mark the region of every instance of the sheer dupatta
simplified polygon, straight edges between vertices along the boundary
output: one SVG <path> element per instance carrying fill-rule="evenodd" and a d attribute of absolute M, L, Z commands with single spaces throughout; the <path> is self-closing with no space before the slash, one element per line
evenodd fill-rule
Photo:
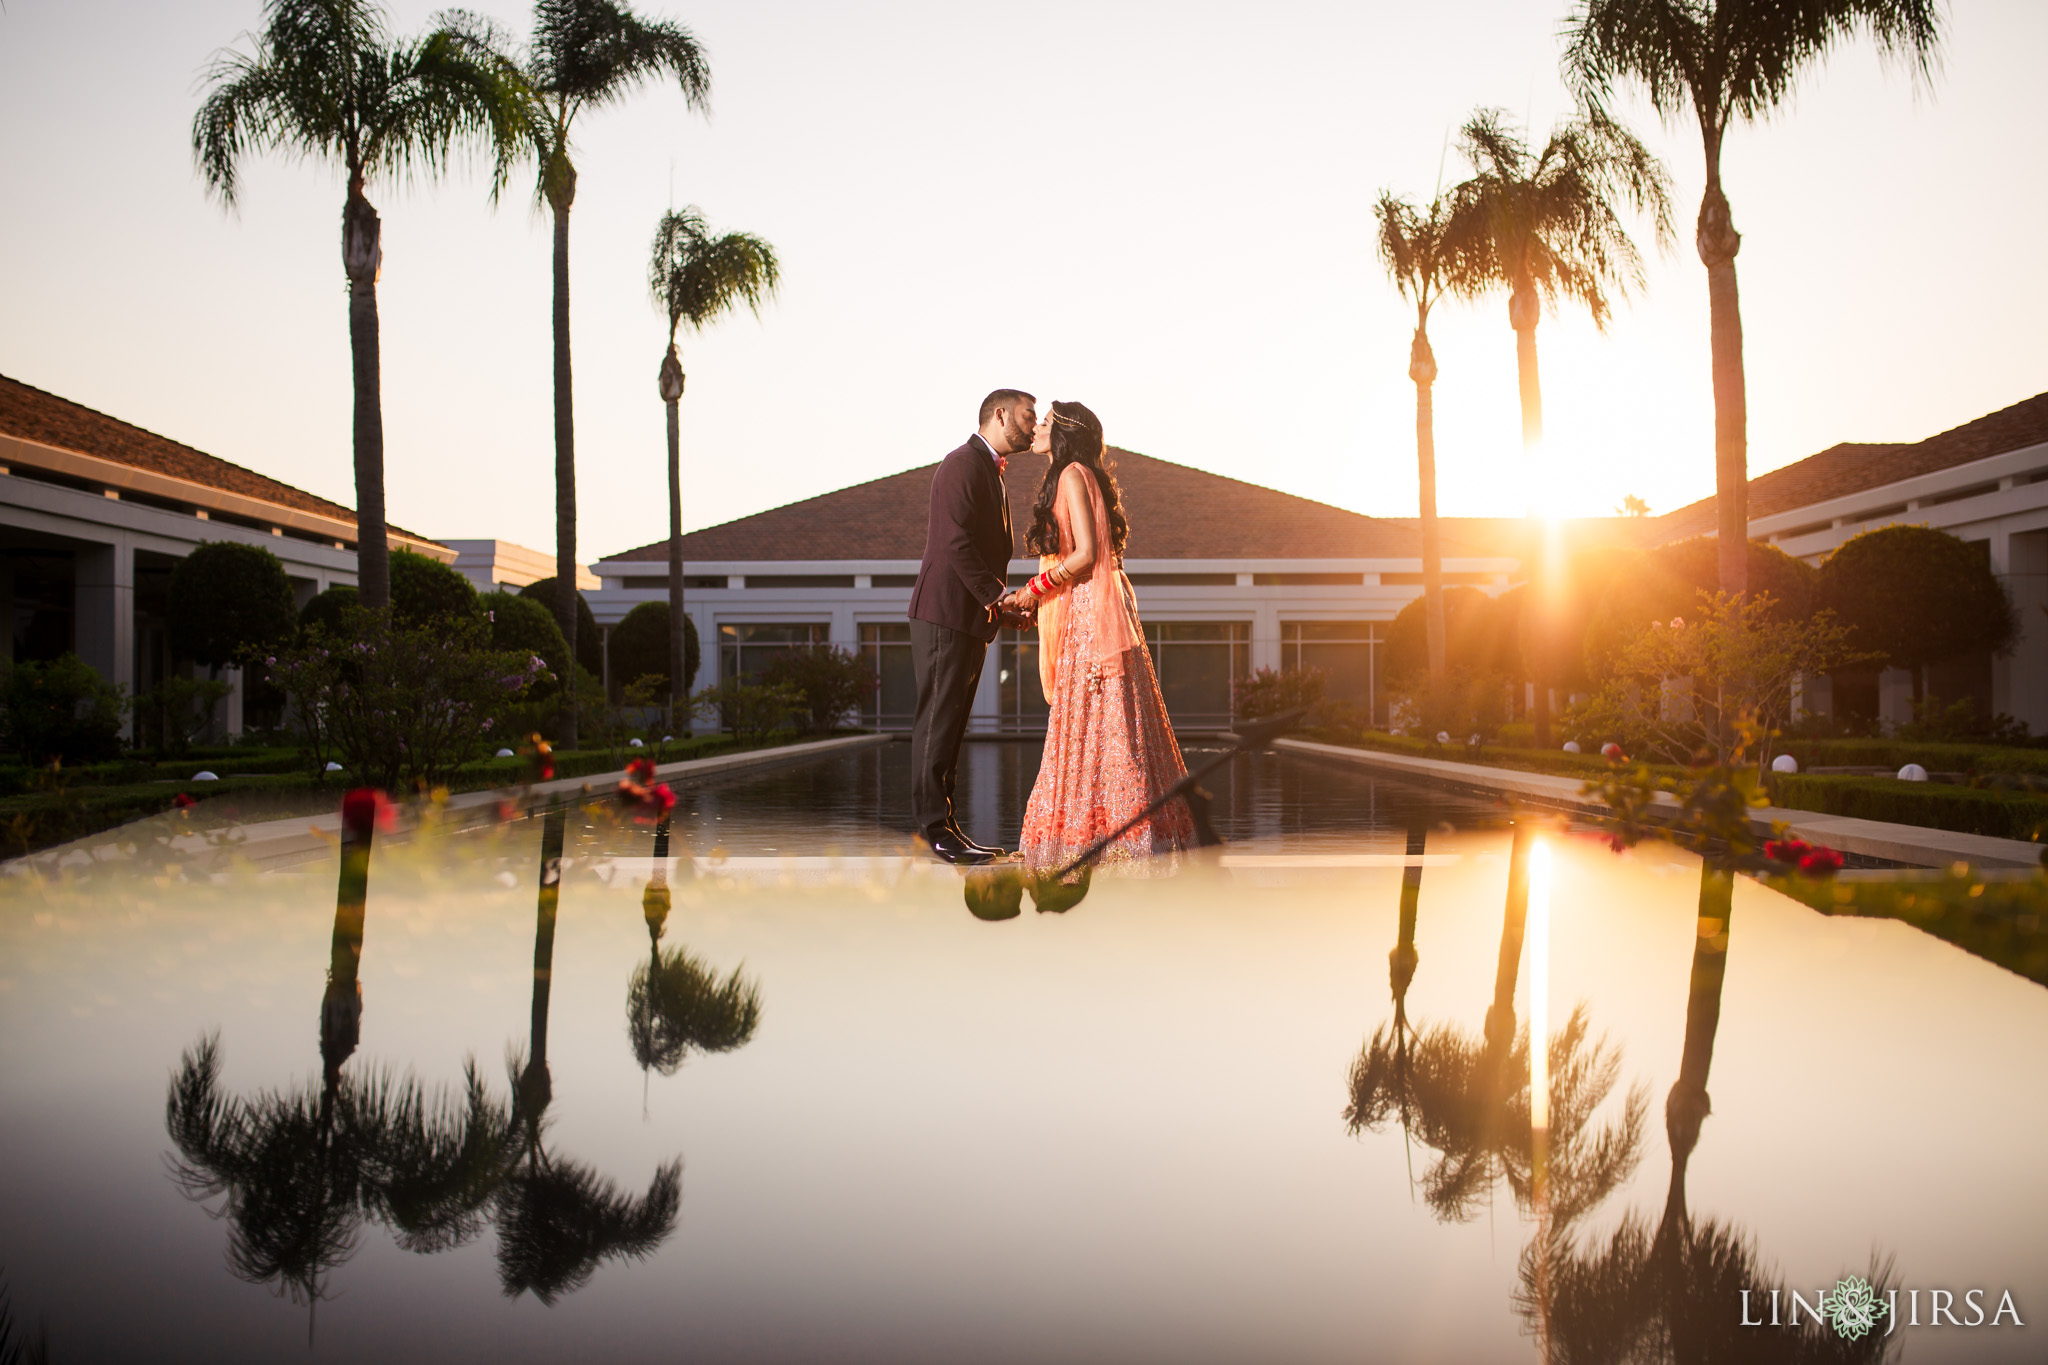
<path fill-rule="evenodd" d="M 1135 613 L 1134 594 L 1111 540 L 1106 504 L 1094 472 L 1083 466 L 1083 480 L 1095 533 L 1096 559 L 1087 576 L 1077 581 L 1095 585 L 1083 607 L 1091 611 L 1095 652 L 1089 669 L 1091 677 L 1109 677 L 1121 672 L 1124 653 L 1143 644 Z M 1039 665 L 1043 693 L 1050 700 L 1057 684 L 1060 635 L 1075 604 L 1071 587 L 1042 603 L 1038 609 Z M 1075 543 L 1065 498 L 1056 498 L 1054 509 L 1063 554 L 1071 552 Z M 1043 555 L 1040 561 L 1042 571 L 1058 561 L 1059 556 Z"/>

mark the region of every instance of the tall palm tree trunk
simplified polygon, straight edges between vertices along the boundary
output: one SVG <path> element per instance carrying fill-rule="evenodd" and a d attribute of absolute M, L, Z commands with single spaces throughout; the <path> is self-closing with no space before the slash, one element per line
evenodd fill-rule
<path fill-rule="evenodd" d="M 1708 274 L 1715 422 L 1716 496 L 1719 584 L 1722 591 L 1740 595 L 1747 589 L 1746 385 L 1735 257 L 1741 244 L 1720 177 L 1721 130 L 1703 123 L 1707 181 L 1697 224 L 1696 247 Z"/>
<path fill-rule="evenodd" d="M 1489 1049 L 1504 1058 L 1511 1049 L 1515 1033 L 1514 1002 L 1525 935 L 1529 890 L 1529 865 L 1533 831 L 1528 820 L 1517 820 L 1513 826 L 1502 932 L 1498 953 L 1495 994 L 1485 1019 L 1484 1033 Z M 1546 1046 L 1545 1040 L 1532 1038 L 1531 1048 Z"/>
<path fill-rule="evenodd" d="M 1519 393 L 1525 456 L 1531 479 L 1542 480 L 1548 474 L 1541 461 L 1543 421 L 1536 333 L 1541 306 L 1532 282 L 1518 284 L 1510 295 L 1510 320 L 1516 336 Z M 1532 721 L 1536 748 L 1549 749 L 1552 740 L 1549 654 L 1552 625 L 1546 586 L 1541 580 L 1545 566 L 1543 545 L 1540 538 L 1534 541 L 1529 561 L 1531 582 L 1530 605 L 1536 616 L 1534 635 L 1537 645 L 1530 663 L 1533 698 Z"/>
<path fill-rule="evenodd" d="M 1436 473 L 1433 431 L 1433 383 L 1437 370 L 1424 325 L 1419 321 L 1411 346 L 1410 376 L 1416 386 L 1416 426 L 1421 544 L 1425 598 L 1425 631 L 1429 674 L 1432 684 L 1442 683 L 1447 667 L 1441 556 L 1437 516 Z"/>
<path fill-rule="evenodd" d="M 361 175 L 352 175 L 343 215 L 343 260 L 350 287 L 349 313 L 353 379 L 353 439 L 357 505 L 358 589 L 363 605 L 381 609 L 389 604 L 389 562 L 385 511 L 384 440 L 381 412 L 380 344 L 376 289 L 381 260 L 381 226 L 379 217 L 362 192 Z"/>
<path fill-rule="evenodd" d="M 1707 1088 L 1725 981 L 1733 876 L 1727 867 L 1708 859 L 1702 864 L 1695 943 L 1690 977 L 1685 1031 L 1680 1071 L 1666 1101 L 1666 1128 L 1673 1161 L 1663 1225 L 1666 1235 L 1680 1231 L 1685 1218 L 1685 1173 L 1704 1120 L 1712 1110 Z"/>
<path fill-rule="evenodd" d="M 679 403 L 671 400 L 667 405 L 669 514 L 668 589 L 670 612 L 669 666 L 671 726 L 678 725 L 690 681 L 686 676 L 686 634 L 684 626 L 684 598 L 679 441 Z"/>
<path fill-rule="evenodd" d="M 530 1050 L 527 1065 L 519 1080 L 519 1105 L 529 1132 L 530 1152 L 538 1153 L 539 1117 L 551 1101 L 551 1079 L 547 1055 L 553 953 L 563 865 L 566 812 L 558 808 L 544 814 L 534 948 L 530 1024 Z"/>
<path fill-rule="evenodd" d="M 570 343 L 569 218 L 573 196 L 573 175 L 570 171 L 566 189 L 551 189 L 550 196 L 553 209 L 553 296 L 552 301 L 554 416 L 557 510 L 557 616 L 568 647 L 568 673 L 560 722 L 560 744 L 573 749 L 578 742 L 577 693 L 577 644 L 576 503 L 571 352 Z"/>

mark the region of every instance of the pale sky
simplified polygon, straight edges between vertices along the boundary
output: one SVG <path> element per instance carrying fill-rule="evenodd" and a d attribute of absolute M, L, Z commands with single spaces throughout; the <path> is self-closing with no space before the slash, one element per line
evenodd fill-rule
<path fill-rule="evenodd" d="M 1003 384 L 1091 404 L 1116 444 L 1372 514 L 1415 514 L 1414 391 L 1404 372 L 1412 318 L 1373 258 L 1370 202 L 1382 186 L 1421 197 L 1465 169 L 1445 141 L 1477 105 L 1505 106 L 1542 135 L 1569 103 L 1556 73 L 1563 0 L 1472 0 L 1443 4 L 973 3 L 644 0 L 640 9 L 687 23 L 709 50 L 715 87 L 708 121 L 663 87 L 581 121 L 572 256 L 582 560 L 665 535 L 664 425 L 655 383 L 666 324 L 644 294 L 645 254 L 658 215 L 672 202 L 769 238 L 786 265 L 779 298 L 685 343 L 685 525 L 703 526 L 934 460 L 965 437 L 981 394 Z M 339 172 L 274 156 L 253 160 L 237 215 L 205 197 L 186 140 L 209 55 L 261 21 L 258 0 L 6 0 L 0 19 L 0 371 L 352 506 L 346 294 L 338 256 Z M 1930 94 L 1853 43 L 1805 83 L 1786 117 L 1731 137 L 1723 167 L 1738 229 L 1753 474 L 1846 440 L 1914 440 L 2048 389 L 2048 123 L 2038 99 L 2048 8 L 2035 0 L 1954 0 L 1942 68 Z M 373 187 L 385 226 L 381 307 L 390 518 L 422 534 L 553 545 L 548 221 L 532 209 L 529 170 L 494 211 L 468 169 L 436 187 Z M 1539 334 L 1555 511 L 1597 515 L 1634 492 L 1662 512 L 1712 492 L 1712 418 L 1705 274 L 1689 243 L 1703 177 L 1697 134 L 1628 112 L 1672 170 L 1680 242 L 1632 301 L 1602 338 L 1581 318 L 1546 319 Z M 1432 323 L 1442 512 L 1519 515 L 1532 485 L 1520 447 L 1513 335 L 1502 297 L 1442 308 Z M 394 0 L 394 27 L 416 32 L 439 5 Z M 525 32 L 525 5 L 486 0 L 473 6 Z"/>

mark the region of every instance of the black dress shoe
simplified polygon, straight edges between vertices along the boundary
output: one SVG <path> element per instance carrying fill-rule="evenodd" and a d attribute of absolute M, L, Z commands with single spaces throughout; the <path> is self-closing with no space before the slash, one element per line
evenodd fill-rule
<path fill-rule="evenodd" d="M 942 830 L 931 833 L 927 838 L 933 855 L 947 863 L 958 865 L 980 865 L 994 861 L 995 855 L 984 849 L 968 843 L 950 830 Z"/>
<path fill-rule="evenodd" d="M 1000 859 L 1008 856 L 1008 851 L 1000 847 L 979 844 L 968 836 L 955 823 L 948 826 L 947 831 L 952 837 L 965 846 L 987 854 L 993 859 Z"/>

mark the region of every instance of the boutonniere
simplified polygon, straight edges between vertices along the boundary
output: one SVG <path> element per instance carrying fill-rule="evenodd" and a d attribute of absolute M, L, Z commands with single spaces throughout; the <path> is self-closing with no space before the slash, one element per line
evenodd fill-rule
<path fill-rule="evenodd" d="M 1007 457 L 1003 455 L 996 455 L 996 462 L 999 472 L 999 476 L 1006 473 L 1007 469 Z"/>

